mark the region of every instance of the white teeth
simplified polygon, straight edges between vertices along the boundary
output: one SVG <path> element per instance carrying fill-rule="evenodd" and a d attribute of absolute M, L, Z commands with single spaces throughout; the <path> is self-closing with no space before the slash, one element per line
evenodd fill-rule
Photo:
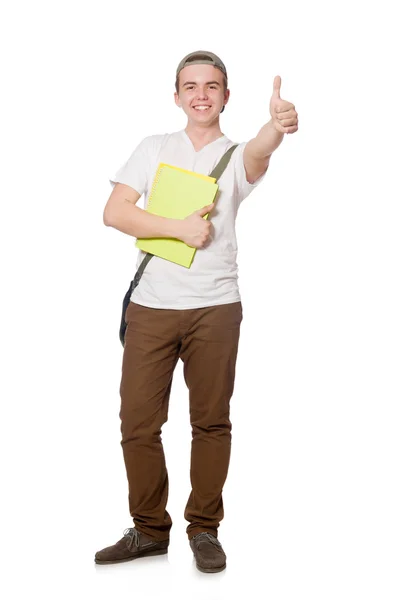
<path fill-rule="evenodd" d="M 201 106 L 196 106 L 198 107 L 193 107 L 197 110 L 204 111 L 204 110 L 208 110 L 209 109 L 208 105 L 207 107 Z"/>

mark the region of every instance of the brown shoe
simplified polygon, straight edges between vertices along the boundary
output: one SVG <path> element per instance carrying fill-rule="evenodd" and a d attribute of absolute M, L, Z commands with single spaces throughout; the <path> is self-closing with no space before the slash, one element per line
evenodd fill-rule
<path fill-rule="evenodd" d="M 226 568 L 226 556 L 220 543 L 216 537 L 207 532 L 202 532 L 193 537 L 189 542 L 195 556 L 197 569 L 206 573 L 214 573 L 222 571 Z"/>
<path fill-rule="evenodd" d="M 168 551 L 169 539 L 164 541 L 156 541 L 133 528 L 129 528 L 124 531 L 123 538 L 118 541 L 115 545 L 107 547 L 99 551 L 95 555 L 95 562 L 98 564 L 111 564 L 128 561 L 137 558 L 145 556 L 150 556 L 166 554 Z"/>

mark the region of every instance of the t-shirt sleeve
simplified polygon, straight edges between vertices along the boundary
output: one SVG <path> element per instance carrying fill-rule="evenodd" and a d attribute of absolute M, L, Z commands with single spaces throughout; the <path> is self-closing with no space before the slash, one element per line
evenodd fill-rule
<path fill-rule="evenodd" d="M 116 172 L 109 180 L 112 187 L 114 187 L 116 183 L 120 183 L 128 185 L 137 191 L 141 195 L 147 192 L 149 176 L 148 170 L 149 170 L 151 140 L 150 136 L 143 139 L 133 151 L 128 159 Z"/>
<path fill-rule="evenodd" d="M 234 166 L 234 172 L 236 185 L 239 203 L 243 201 L 263 180 L 266 174 L 266 172 L 257 179 L 254 183 L 250 183 L 247 181 L 243 157 L 244 150 L 247 142 L 241 142 L 237 147 L 233 153 L 232 157 Z"/>

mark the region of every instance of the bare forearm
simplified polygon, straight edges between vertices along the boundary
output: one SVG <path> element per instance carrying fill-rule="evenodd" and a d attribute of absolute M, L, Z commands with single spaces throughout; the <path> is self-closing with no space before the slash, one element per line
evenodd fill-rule
<path fill-rule="evenodd" d="M 126 201 L 117 207 L 117 211 L 113 209 L 112 215 L 103 218 L 105 225 L 110 226 L 124 233 L 132 236 L 136 238 L 150 238 L 154 237 L 175 238 L 180 239 L 181 231 L 181 220 L 167 218 L 152 214 L 138 207 L 130 202 Z"/>
<path fill-rule="evenodd" d="M 271 120 L 262 127 L 256 137 L 251 140 L 251 144 L 250 153 L 256 158 L 260 159 L 271 155 L 278 147 L 281 143 L 285 135 L 276 130 L 273 124 L 273 120 Z"/>

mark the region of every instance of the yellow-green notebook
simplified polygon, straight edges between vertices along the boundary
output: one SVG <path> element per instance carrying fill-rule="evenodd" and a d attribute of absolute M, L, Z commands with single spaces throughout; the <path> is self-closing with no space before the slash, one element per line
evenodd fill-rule
<path fill-rule="evenodd" d="M 195 211 L 214 202 L 219 187 L 214 178 L 160 162 L 147 203 L 147 212 L 161 216 L 176 219 L 184 219 Z M 135 246 L 143 251 L 147 252 L 183 266 L 190 268 L 196 249 L 189 246 L 180 240 L 172 238 L 138 238 Z M 205 215 L 206 220 L 209 215 Z"/>

